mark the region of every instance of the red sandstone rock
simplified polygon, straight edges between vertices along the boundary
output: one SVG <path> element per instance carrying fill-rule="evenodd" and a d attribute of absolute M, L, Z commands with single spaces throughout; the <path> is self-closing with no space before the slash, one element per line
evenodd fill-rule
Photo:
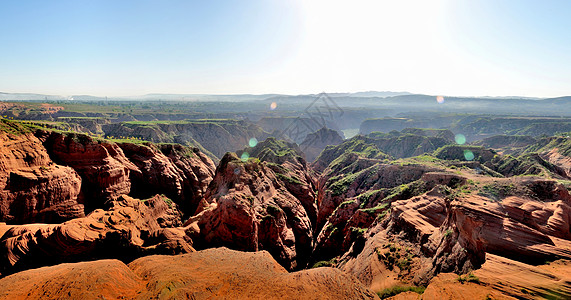
<path fill-rule="evenodd" d="M 311 251 L 312 243 L 312 227 L 308 215 L 301 202 L 288 191 L 276 177 L 275 173 L 264 163 L 252 160 L 244 163 L 233 154 L 228 153 L 223 158 L 210 185 L 202 206 L 203 214 L 198 223 L 203 246 L 225 246 L 240 250 L 251 251 L 268 250 L 280 264 L 291 270 L 305 265 Z"/>
<path fill-rule="evenodd" d="M 137 168 L 127 159 L 120 148 L 116 144 L 103 141 L 97 141 L 86 135 L 80 134 L 63 134 L 55 132 L 50 132 L 38 131 L 36 134 L 43 142 L 49 153 L 57 163 L 69 166 L 78 172 L 82 179 L 82 190 L 81 197 L 85 204 L 88 211 L 102 207 L 104 202 L 108 200 L 115 199 L 121 195 L 130 193 L 131 183 L 129 179 L 129 173 Z"/>
<path fill-rule="evenodd" d="M 80 177 L 72 168 L 56 165 L 50 158 L 39 140 L 29 132 L 9 133 L 2 131 L 0 135 L 0 221 L 6 221 L 12 223 L 45 222 L 45 221 L 58 222 L 72 218 L 84 216 L 83 205 L 79 204 L 77 200 L 81 185 Z M 12 125 L 18 127 L 14 130 L 25 130 L 19 125 Z"/>
<path fill-rule="evenodd" d="M 109 210 L 97 209 L 84 218 L 77 218 L 61 224 L 41 224 L 15 225 L 5 229 L 4 233 L 0 240 L 0 269 L 2 274 L 11 273 L 18 270 L 62 262 L 105 257 L 121 257 L 130 258 L 153 253 L 181 253 L 193 251 L 192 242 L 185 232 L 184 228 L 164 228 L 160 226 L 180 226 L 181 222 L 179 214 L 175 207 L 170 207 L 163 197 L 159 196 L 143 201 L 124 196 L 120 200 L 112 201 Z"/>
<path fill-rule="evenodd" d="M 269 253 L 264 251 L 253 253 L 241 252 L 220 248 L 173 256 L 154 255 L 138 259 L 126 265 L 117 260 L 103 260 L 60 265 L 25 271 L 0 279 L 0 299 L 25 298 L 29 299 L 60 298 L 73 298 L 80 299 L 103 298 L 152 299 L 160 298 L 175 299 L 347 299 L 379 299 L 376 295 L 366 288 L 354 277 L 332 268 L 320 268 L 289 273 L 274 261 Z"/>
<path fill-rule="evenodd" d="M 168 145 L 156 146 L 152 144 L 141 144 L 121 143 L 119 145 L 127 157 L 135 166 L 130 175 L 133 187 L 131 191 L 131 195 L 143 198 L 148 197 L 158 193 L 162 193 L 179 204 L 184 212 L 189 215 L 193 215 L 200 200 L 204 195 L 206 188 L 210 182 L 214 173 L 214 163 L 197 149 L 175 145 Z"/>

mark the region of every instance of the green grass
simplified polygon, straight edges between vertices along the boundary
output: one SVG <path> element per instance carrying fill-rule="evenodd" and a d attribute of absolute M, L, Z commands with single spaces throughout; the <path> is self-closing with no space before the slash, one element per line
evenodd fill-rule
<path fill-rule="evenodd" d="M 510 195 L 515 194 L 516 188 L 513 183 L 507 184 L 503 184 L 496 182 L 482 186 L 478 193 L 478 195 L 487 197 L 496 201 L 498 201 L 503 198 Z"/>
<path fill-rule="evenodd" d="M 301 185 L 302 183 L 298 178 L 292 177 L 287 176 L 279 173 L 276 173 L 277 177 L 281 180 L 291 184 L 297 184 Z"/>
<path fill-rule="evenodd" d="M 123 143 L 142 144 L 149 144 L 152 142 L 142 140 L 142 139 L 132 137 L 118 138 L 112 137 L 108 137 L 110 138 L 103 139 L 110 142 L 119 143 Z"/>
<path fill-rule="evenodd" d="M 480 279 L 475 275 L 471 272 L 470 273 L 463 275 L 459 275 L 457 279 L 460 283 L 464 284 L 465 282 L 469 282 L 473 283 L 480 284 Z"/>
<path fill-rule="evenodd" d="M 386 299 L 401 293 L 411 291 L 419 294 L 423 294 L 426 288 L 421 286 L 392 286 L 394 287 L 387 288 L 379 292 L 377 292 L 377 295 L 382 299 Z"/>
<path fill-rule="evenodd" d="M 311 268 L 328 267 L 333 267 L 337 262 L 337 258 L 335 257 L 330 260 L 326 261 L 319 261 L 314 264 Z"/>
<path fill-rule="evenodd" d="M 447 238 L 448 238 L 452 235 L 453 231 L 452 229 L 448 229 L 444 234 L 444 237 Z"/>
<path fill-rule="evenodd" d="M 0 119 L 0 131 L 1 131 L 14 135 L 21 135 L 32 132 L 34 128 L 31 125 L 27 124 L 23 124 L 22 122 L 18 121 L 11 120 L 5 119 Z"/>

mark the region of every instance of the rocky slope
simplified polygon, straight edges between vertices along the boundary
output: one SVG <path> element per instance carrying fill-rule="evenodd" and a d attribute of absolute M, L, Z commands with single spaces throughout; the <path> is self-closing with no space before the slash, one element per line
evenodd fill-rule
<path fill-rule="evenodd" d="M 474 143 L 476 145 L 483 146 L 487 148 L 492 148 L 506 154 L 514 153 L 521 149 L 536 143 L 536 139 L 530 136 L 518 135 L 498 135 L 496 136 L 488 137 Z"/>
<path fill-rule="evenodd" d="M 149 256 L 138 259 L 126 265 L 117 260 L 103 260 L 70 264 L 65 264 L 26 271 L 0 279 L 0 299 L 25 298 L 29 299 L 52 298 L 124 298 L 137 299 L 172 298 L 201 299 L 222 298 L 247 299 L 379 299 L 376 295 L 367 289 L 355 278 L 336 269 L 322 268 L 289 273 L 274 261 L 267 251 L 253 253 L 233 251 L 223 248 L 205 250 L 178 256 Z"/>
<path fill-rule="evenodd" d="M 117 261 L 92 262 L 90 266 L 108 266 L 127 279 L 124 289 L 108 285 L 105 292 L 90 284 L 85 293 L 147 298 L 156 296 L 191 297 L 234 295 L 249 297 L 253 290 L 281 288 L 283 297 L 299 297 L 299 288 L 305 292 L 347 282 L 341 289 L 345 298 L 373 296 L 353 285 L 354 281 L 340 272 L 351 274 L 366 286 L 384 297 L 392 293 L 395 286 L 426 286 L 425 295 L 407 292 L 396 298 L 471 297 L 496 298 L 571 297 L 567 273 L 571 259 L 571 206 L 568 139 L 563 137 L 540 139 L 530 146 L 520 145 L 517 137 L 513 142 L 489 140 L 502 149 L 513 148 L 512 155 L 475 145 L 453 145 L 451 131 L 414 129 L 356 137 L 324 149 L 313 164 L 308 165 L 301 148 L 294 144 L 270 138 L 239 151 L 225 154 L 216 169 L 211 159 L 196 148 L 167 144 L 113 142 L 81 135 L 38 129 L 2 121 L 4 151 L 0 159 L 3 168 L 2 217 L 10 223 L 44 221 L 55 224 L 0 225 L 1 272 L 5 274 L 43 265 L 106 258 L 119 258 L 126 262 L 151 253 L 182 253 L 219 246 L 256 253 L 243 253 L 227 250 L 206 250 L 195 256 L 146 257 L 127 266 Z M 89 271 L 88 264 L 77 265 L 79 286 L 84 275 L 118 279 L 104 272 Z M 289 274 L 283 273 L 312 266 L 333 265 L 340 270 L 316 269 Z M 210 273 L 190 282 L 194 273 L 210 267 Z M 233 266 L 235 259 L 253 267 L 253 271 L 242 265 L 237 270 Z M 54 281 L 42 279 L 48 293 L 60 294 L 48 288 Z M 278 278 L 254 283 L 261 274 Z M 58 266 L 48 272 L 68 272 L 66 267 Z M 80 294 L 65 285 L 62 293 Z M 173 274 L 168 266 L 172 263 L 181 271 Z M 7 287 L 6 297 L 20 293 Z M 270 254 L 278 263 L 265 260 Z M 41 272 L 32 274 L 45 279 Z"/>
<path fill-rule="evenodd" d="M 35 135 L 39 137 L 48 153 L 57 163 L 71 167 L 81 176 L 82 184 L 79 200 L 85 204 L 87 212 L 101 207 L 105 201 L 115 199 L 119 196 L 127 194 L 140 198 L 148 198 L 158 194 L 164 194 L 179 205 L 182 211 L 189 215 L 193 214 L 213 175 L 215 167 L 213 161 L 196 148 L 170 144 L 156 145 L 149 143 L 116 143 L 103 140 L 97 140 L 83 134 L 63 134 L 58 132 L 38 130 Z"/>
<path fill-rule="evenodd" d="M 300 145 L 300 147 L 305 155 L 307 162 L 313 162 L 317 158 L 322 151 L 326 147 L 330 145 L 334 146 L 339 144 L 343 142 L 343 138 L 339 134 L 337 131 L 330 129 L 324 127 L 313 133 L 307 135 L 303 141 Z"/>
<path fill-rule="evenodd" d="M 150 143 L 145 144 L 119 143 L 118 147 L 122 150 L 126 158 L 136 167 L 131 170 L 129 178 L 133 185 L 130 194 L 136 197 L 143 198 L 149 197 L 158 193 L 165 195 L 180 205 L 180 209 L 188 216 L 193 215 L 208 186 L 214 175 L 215 166 L 211 159 L 197 149 L 174 144 L 155 145 Z"/>
<path fill-rule="evenodd" d="M 274 138 L 269 138 L 253 147 L 248 147 L 241 151 L 236 152 L 241 157 L 245 152 L 249 156 L 256 158 L 265 163 L 276 175 L 278 179 L 292 195 L 298 199 L 306 210 L 312 224 L 315 224 L 317 216 L 317 182 L 315 174 L 307 164 L 301 149 L 295 144 L 277 140 Z"/>
<path fill-rule="evenodd" d="M 72 168 L 55 164 L 50 157 L 39 139 L 35 137 L 30 129 L 18 123 L 2 120 L 0 126 L 0 221 L 13 223 L 54 222 L 84 216 L 84 209 L 78 197 L 81 186 L 81 179 L 77 172 Z"/>
<path fill-rule="evenodd" d="M 567 136 L 551 137 L 539 139 L 535 144 L 531 145 L 524 150 L 523 153 L 537 153 L 548 162 L 561 168 L 564 173 L 564 177 L 571 178 L 571 139 Z"/>
<path fill-rule="evenodd" d="M 3 121 L 0 133 L 0 142 L 2 146 L 0 180 L 0 221 L 12 223 L 51 222 L 60 222 L 78 217 L 102 207 L 106 201 L 116 199 L 122 195 L 131 195 L 141 198 L 148 198 L 158 194 L 164 194 L 177 203 L 186 215 L 192 216 L 208 185 L 214 174 L 215 166 L 211 159 L 196 148 L 168 144 L 158 145 L 150 144 L 116 143 L 80 134 L 38 129 L 32 126 L 15 122 Z"/>
<path fill-rule="evenodd" d="M 225 120 L 194 120 L 190 121 L 183 121 L 169 122 L 165 121 L 141 122 L 128 122 L 111 124 L 102 126 L 106 137 L 133 137 L 157 143 L 177 143 L 185 145 L 187 144 L 196 147 L 204 147 L 207 151 L 212 153 L 215 157 L 220 158 L 228 151 L 235 151 L 243 148 L 247 144 L 252 137 L 262 141 L 269 135 L 258 126 L 247 121 Z"/>
<path fill-rule="evenodd" d="M 374 291 L 391 290 L 394 286 L 428 284 L 427 295 L 445 295 L 441 289 L 444 273 L 466 274 L 472 270 L 481 269 L 488 261 L 488 256 L 517 261 L 530 267 L 558 259 L 571 260 L 569 227 L 571 223 L 570 196 L 567 188 L 559 182 L 544 177 L 562 178 L 559 165 L 548 163 L 535 153 L 516 158 L 502 155 L 481 147 L 467 146 L 447 146 L 436 151 L 434 156 L 415 157 L 391 162 L 373 158 L 381 153 L 376 145 L 361 138 L 325 150 L 315 164 L 318 168 L 325 165 L 320 177 L 320 193 L 316 241 L 313 254 L 314 260 L 328 260 L 319 264 L 332 264 L 356 276 Z M 555 280 L 544 290 L 534 288 L 533 295 L 571 296 L 564 282 Z M 478 290 L 500 297 L 520 297 L 526 294 L 514 292 L 505 286 L 489 284 Z M 473 151 L 472 161 L 466 161 L 465 150 Z M 516 177 L 520 174 L 537 174 L 543 177 Z M 334 159 L 330 159 L 336 151 L 344 154 Z M 422 296 L 407 293 L 411 300 Z"/>
<path fill-rule="evenodd" d="M 300 200 L 290 193 L 274 171 L 265 163 L 253 159 L 243 162 L 235 154 L 227 153 L 221 161 L 204 199 L 202 216 L 197 222 L 200 229 L 200 236 L 197 240 L 201 247 L 210 246 L 225 246 L 244 251 L 266 250 L 272 254 L 277 261 L 289 270 L 300 268 L 306 265 L 312 244 L 312 225 L 308 214 Z"/>
<path fill-rule="evenodd" d="M 129 193 L 131 189 L 130 172 L 138 168 L 126 158 L 122 151 L 116 144 L 104 141 L 97 141 L 86 135 L 82 134 L 63 134 L 58 132 L 38 130 L 35 134 L 42 142 L 45 148 L 56 163 L 73 168 L 82 177 L 82 187 L 80 197 L 81 201 L 85 204 L 88 211 L 102 206 L 105 201 L 118 198 L 118 196 Z"/>
<path fill-rule="evenodd" d="M 18 271 L 40 266 L 51 265 L 63 262 L 87 260 L 110 257 L 130 260 L 139 256 L 157 253 L 183 253 L 193 251 L 191 239 L 186 235 L 184 228 L 176 228 L 182 225 L 180 213 L 168 199 L 159 196 L 143 201 L 124 196 L 119 199 L 109 203 L 107 210 L 97 209 L 87 216 L 82 218 L 78 218 L 59 224 L 2 225 L 3 234 L 0 240 L 0 274 L 5 275 Z"/>

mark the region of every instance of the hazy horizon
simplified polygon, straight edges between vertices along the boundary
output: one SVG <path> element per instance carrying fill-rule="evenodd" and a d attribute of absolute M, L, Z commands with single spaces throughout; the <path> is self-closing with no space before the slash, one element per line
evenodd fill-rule
<path fill-rule="evenodd" d="M 2 4 L 3 13 L 0 36 L 6 46 L 0 48 L 0 91 L 8 93 L 30 93 L 52 95 L 82 95 L 120 97 L 159 94 L 203 95 L 268 94 L 298 95 L 320 93 L 349 93 L 369 91 L 405 91 L 416 94 L 468 97 L 502 97 L 511 96 L 549 98 L 571 95 L 571 36 L 566 32 L 571 26 L 571 3 L 566 1 L 493 1 L 444 0 L 434 1 L 357 1 L 350 3 L 339 1 L 223 1 L 216 4 L 194 1 L 100 1 L 85 3 L 66 1 L 22 1 Z"/>
<path fill-rule="evenodd" d="M 218 94 L 198 93 L 179 93 L 157 92 L 135 95 L 136 94 L 120 95 L 96 95 L 83 93 L 73 94 L 49 94 L 30 92 L 12 92 L 0 91 L 0 94 L 27 95 L 28 94 L 33 95 L 65 98 L 86 96 L 90 97 L 116 99 L 125 99 L 141 97 L 159 96 L 163 95 L 172 97 L 177 96 L 187 97 L 194 96 L 222 96 L 226 97 L 239 96 L 264 96 L 268 95 L 289 96 L 295 97 L 296 96 L 318 95 L 323 93 L 332 95 L 339 94 L 349 94 L 347 95 L 363 93 L 397 93 L 397 95 L 379 96 L 358 96 L 361 97 L 389 97 L 405 95 L 440 96 L 451 98 L 499 98 L 497 99 L 505 98 L 538 99 L 547 99 L 565 97 L 571 96 L 571 94 L 546 97 L 531 96 L 523 95 L 453 95 L 439 94 L 417 93 L 413 93 L 406 91 L 371 91 L 356 91 L 352 92 L 336 91 L 327 92 L 329 91 L 302 93 L 304 94 L 284 93 L 222 93 Z"/>

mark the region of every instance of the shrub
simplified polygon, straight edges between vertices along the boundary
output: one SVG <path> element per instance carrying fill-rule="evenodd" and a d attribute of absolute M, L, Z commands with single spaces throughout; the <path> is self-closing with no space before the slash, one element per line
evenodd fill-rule
<path fill-rule="evenodd" d="M 331 260 L 327 261 L 319 261 L 314 264 L 311 268 L 328 267 L 333 267 L 337 262 L 337 258 L 332 258 Z"/>
<path fill-rule="evenodd" d="M 470 282 L 478 284 L 480 284 L 480 281 L 478 277 L 476 276 L 471 272 L 470 273 L 463 275 L 459 275 L 457 279 L 460 283 L 464 284 L 464 282 Z"/>
<path fill-rule="evenodd" d="M 388 288 L 387 288 L 379 292 L 377 292 L 378 296 L 382 299 L 385 299 L 396 295 L 404 292 L 411 291 L 419 294 L 423 294 L 426 288 L 422 286 L 396 286 Z"/>

